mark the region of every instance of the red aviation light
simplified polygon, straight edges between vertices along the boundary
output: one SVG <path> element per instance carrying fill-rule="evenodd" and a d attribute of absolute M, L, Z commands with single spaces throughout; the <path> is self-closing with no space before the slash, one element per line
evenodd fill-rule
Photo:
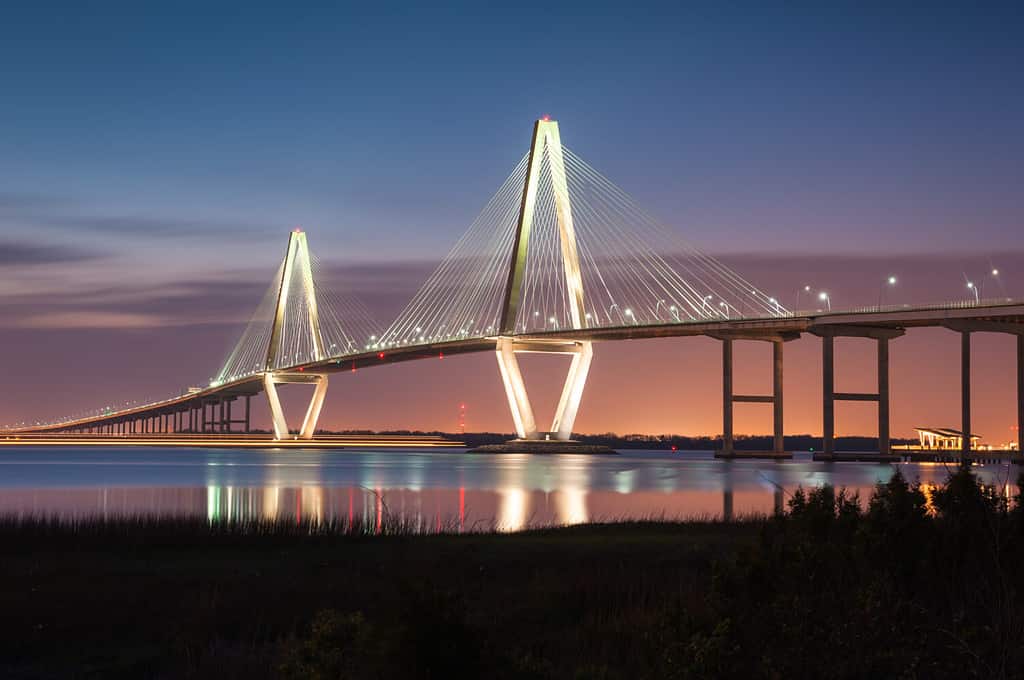
<path fill-rule="evenodd" d="M 542 117 L 542 121 L 547 122 L 551 121 L 550 120 L 550 115 L 548 114 L 544 114 Z"/>

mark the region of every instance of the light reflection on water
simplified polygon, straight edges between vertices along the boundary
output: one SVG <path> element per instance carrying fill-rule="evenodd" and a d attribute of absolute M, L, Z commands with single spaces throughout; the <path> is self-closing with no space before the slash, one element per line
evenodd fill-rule
<path fill-rule="evenodd" d="M 898 466 L 908 479 L 941 485 L 951 468 L 940 464 L 916 464 L 814 463 L 805 453 L 788 462 L 714 460 L 709 452 L 631 451 L 619 456 L 531 455 L 519 454 L 487 455 L 416 450 L 361 451 L 172 449 L 149 448 L 102 450 L 63 448 L 28 448 L 0 451 L 0 513 L 72 516 L 165 515 L 197 515 L 215 519 L 277 518 L 357 520 L 378 528 L 390 518 L 399 518 L 425 532 L 442 528 L 515 530 L 531 526 L 638 518 L 734 517 L 780 509 L 794 489 L 829 483 L 856 491 L 866 500 L 876 482 L 888 480 Z M 1015 495 L 1017 466 L 989 465 L 975 468 L 984 481 Z"/>

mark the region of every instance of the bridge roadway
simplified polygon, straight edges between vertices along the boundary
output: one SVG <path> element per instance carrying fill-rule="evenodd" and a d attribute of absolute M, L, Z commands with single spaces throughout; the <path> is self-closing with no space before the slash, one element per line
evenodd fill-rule
<path fill-rule="evenodd" d="M 888 353 L 882 346 L 909 328 L 944 327 L 961 333 L 963 340 L 962 366 L 965 431 L 969 431 L 970 339 L 971 332 L 1000 332 L 1018 335 L 1018 423 L 1024 425 L 1024 301 L 1009 299 L 1004 302 L 976 304 L 970 302 L 929 306 L 905 306 L 794 315 L 785 317 L 751 318 L 542 332 L 515 336 L 516 343 L 525 345 L 577 341 L 610 341 L 703 335 L 723 340 L 724 439 L 731 450 L 731 406 L 734 401 L 775 403 L 777 449 L 781 450 L 781 344 L 808 332 L 823 337 L 824 391 L 826 450 L 831 449 L 830 418 L 834 400 L 879 401 L 880 433 L 888 433 Z M 159 402 L 67 421 L 8 430 L 6 434 L 56 432 L 85 432 L 130 435 L 152 432 L 230 432 L 238 424 L 250 431 L 250 398 L 264 391 L 261 373 Z M 436 343 L 395 347 L 332 358 L 276 370 L 275 374 L 318 374 L 343 372 L 415 360 L 452 357 L 461 354 L 496 350 L 498 337 L 482 337 Z M 836 394 L 832 387 L 832 338 L 839 336 L 873 338 L 879 341 L 879 392 L 871 394 Z M 731 340 L 771 340 L 778 348 L 775 356 L 777 385 L 772 396 L 744 396 L 731 394 Z M 241 398 L 245 399 L 244 417 L 233 417 L 231 404 Z"/>

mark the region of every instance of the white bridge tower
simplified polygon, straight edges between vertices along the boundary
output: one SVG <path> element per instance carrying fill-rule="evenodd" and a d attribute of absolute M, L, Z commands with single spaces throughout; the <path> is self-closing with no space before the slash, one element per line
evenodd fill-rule
<path fill-rule="evenodd" d="M 516 232 L 514 238 L 508 281 L 501 314 L 501 327 L 496 349 L 496 355 L 517 434 L 520 439 L 536 440 L 541 439 L 569 440 L 593 356 L 592 342 L 552 338 L 518 339 L 514 336 L 523 291 L 530 239 L 543 163 L 547 162 L 557 220 L 561 255 L 569 304 L 569 315 L 573 331 L 584 328 L 586 314 L 583 286 L 570 198 L 557 122 L 546 118 L 535 123 Z M 550 430 L 546 432 L 538 431 L 535 417 L 520 370 L 517 353 L 571 354 L 572 359 Z"/>
<path fill-rule="evenodd" d="M 276 386 L 280 384 L 292 384 L 297 383 L 314 385 L 314 392 L 298 435 L 299 439 L 312 439 L 327 391 L 328 376 L 323 374 L 284 372 L 278 371 L 278 359 L 289 311 L 288 304 L 293 292 L 292 286 L 301 286 L 301 298 L 305 318 L 300 322 L 308 325 L 308 334 L 312 341 L 314 362 L 326 358 L 320 326 L 316 293 L 312 272 L 310 254 L 305 232 L 298 229 L 291 232 L 281 275 L 263 375 L 263 383 L 271 410 L 275 439 L 280 440 L 291 438 Z"/>

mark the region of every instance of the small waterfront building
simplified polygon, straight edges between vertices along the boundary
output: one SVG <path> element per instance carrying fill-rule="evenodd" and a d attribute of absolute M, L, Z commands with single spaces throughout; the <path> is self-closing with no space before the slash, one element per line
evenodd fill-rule
<path fill-rule="evenodd" d="M 946 428 L 915 427 L 920 443 L 920 448 L 928 450 L 961 450 L 963 435 L 962 431 Z M 980 435 L 970 434 L 971 449 L 979 448 Z"/>

